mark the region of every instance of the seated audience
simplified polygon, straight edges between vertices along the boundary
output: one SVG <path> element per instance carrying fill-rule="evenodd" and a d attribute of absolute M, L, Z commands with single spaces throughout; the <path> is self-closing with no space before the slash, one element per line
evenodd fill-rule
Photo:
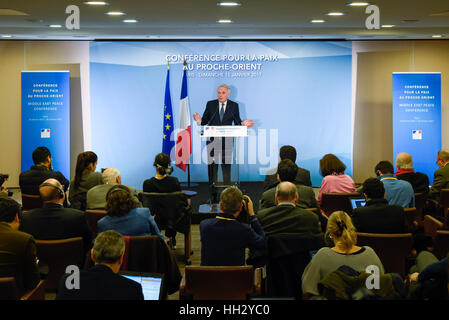
<path fill-rule="evenodd" d="M 276 188 L 275 200 L 276 206 L 258 211 L 257 215 L 256 215 L 261 224 L 266 236 L 273 234 L 285 233 L 300 234 L 317 234 L 321 233 L 320 223 L 317 215 L 309 210 L 306 210 L 297 206 L 298 200 L 298 192 L 296 186 L 290 182 L 281 182 Z"/>
<path fill-rule="evenodd" d="M 221 213 L 214 218 L 202 220 L 200 224 L 201 250 L 201 265 L 206 266 L 239 266 L 245 264 L 245 249 L 262 250 L 266 248 L 266 241 L 264 232 L 254 212 L 252 200 L 247 196 L 243 196 L 240 190 L 236 186 L 226 188 L 221 194 L 219 204 Z M 250 216 L 250 225 L 236 221 L 245 205 L 245 212 Z M 248 204 L 246 207 L 243 197 L 247 198 Z"/>
<path fill-rule="evenodd" d="M 65 194 L 59 181 L 55 179 L 47 179 L 41 185 L 39 189 L 40 195 L 43 202 L 43 207 L 30 210 L 23 217 L 21 226 L 21 230 L 32 235 L 35 239 L 42 240 L 56 240 L 77 237 L 82 237 L 85 251 L 89 250 L 91 246 L 92 234 L 85 218 L 84 212 L 71 208 L 64 208 L 63 205 L 65 198 Z"/>
<path fill-rule="evenodd" d="M 417 172 L 413 169 L 413 163 L 411 155 L 407 153 L 403 152 L 397 155 L 396 160 L 396 170 L 397 170 L 395 174 L 398 179 L 407 181 L 411 184 L 413 189 L 415 193 L 428 193 L 429 189 L 429 179 L 427 175 L 423 173 Z"/>
<path fill-rule="evenodd" d="M 442 300 L 448 298 L 448 261 L 449 255 L 439 261 L 435 255 L 428 251 L 423 251 L 416 257 L 416 265 L 411 268 L 409 278 L 410 282 L 409 299 L 430 300 Z"/>
<path fill-rule="evenodd" d="M 98 158 L 95 153 L 90 151 L 86 151 L 78 155 L 75 172 L 75 176 L 70 184 L 69 195 L 69 199 L 72 208 L 78 209 L 84 211 L 86 208 L 87 196 L 87 192 L 92 188 L 97 185 L 103 184 L 103 175 L 99 172 L 95 172 L 97 164 Z"/>
<path fill-rule="evenodd" d="M 5 198 L 0 198 L 0 277 L 7 277 L 14 276 L 19 296 L 36 287 L 40 280 L 39 270 L 37 265 L 36 248 L 35 241 L 32 235 L 19 231 L 21 211 L 20 204 L 11 199 Z"/>
<path fill-rule="evenodd" d="M 294 181 L 290 181 L 297 185 L 303 185 L 307 186 L 312 187 L 309 170 L 304 169 L 297 166 L 297 172 Z M 288 159 L 296 163 L 297 153 L 296 149 L 292 146 L 288 145 L 285 145 L 280 148 L 279 156 L 281 161 Z M 268 190 L 275 187 L 279 182 L 277 178 L 277 172 L 275 167 L 267 172 L 266 177 L 264 183 L 264 191 Z"/>
<path fill-rule="evenodd" d="M 56 300 L 143 300 L 142 284 L 126 278 L 118 274 L 122 263 L 125 251 L 125 242 L 122 235 L 117 232 L 110 230 L 99 234 L 96 238 L 91 253 L 91 257 L 95 264 L 93 267 L 87 270 L 81 270 L 79 274 L 79 288 L 74 289 L 68 288 L 67 283 L 71 284 L 68 275 L 62 277 L 60 281 Z"/>
<path fill-rule="evenodd" d="M 375 168 L 375 172 L 379 180 L 383 182 L 385 190 L 385 197 L 390 205 L 399 205 L 405 208 L 410 208 L 415 207 L 414 191 L 412 185 L 408 182 L 404 180 L 399 180 L 394 174 L 394 168 L 392 164 L 388 161 L 380 161 Z"/>
<path fill-rule="evenodd" d="M 119 170 L 112 168 L 106 168 L 103 173 L 103 184 L 97 185 L 89 190 L 87 193 L 87 209 L 105 209 L 106 203 L 106 194 L 113 186 L 121 184 L 121 176 Z M 138 199 L 137 190 L 131 186 L 127 186 L 132 196 L 138 207 L 142 206 Z"/>
<path fill-rule="evenodd" d="M 385 193 L 384 184 L 376 178 L 370 178 L 364 181 L 362 191 L 367 202 L 365 206 L 353 210 L 352 215 L 352 220 L 355 227 L 358 232 L 373 233 L 406 233 L 408 228 L 406 222 L 404 208 L 397 205 L 389 205 L 387 200 L 384 197 Z"/>
<path fill-rule="evenodd" d="M 19 174 L 19 183 L 21 191 L 23 194 L 39 195 L 39 187 L 41 183 L 50 178 L 58 180 L 62 186 L 64 191 L 68 191 L 67 190 L 69 186 L 69 182 L 60 171 L 53 171 L 53 167 L 51 154 L 49 149 L 45 147 L 38 147 L 32 152 L 32 157 L 34 164 L 30 169 Z"/>
<path fill-rule="evenodd" d="M 429 191 L 429 197 L 439 202 L 440 198 L 440 193 L 441 189 L 449 188 L 449 166 L 447 165 L 449 162 L 449 150 L 440 150 L 437 155 L 436 161 L 439 168 L 434 173 L 434 178 L 433 183 Z"/>
<path fill-rule="evenodd" d="M 106 206 L 107 215 L 98 221 L 98 231 L 101 232 L 109 230 L 114 230 L 126 236 L 133 236 L 156 235 L 164 239 L 148 208 L 138 208 L 137 205 L 127 187 L 122 185 L 116 185 L 108 191 L 106 198 L 107 201 Z"/>
<path fill-rule="evenodd" d="M 322 194 L 325 193 L 348 193 L 355 192 L 356 190 L 355 184 L 352 178 L 348 175 L 344 173 L 346 166 L 339 159 L 339 158 L 332 154 L 326 154 L 320 161 L 320 174 L 324 177 L 322 181 L 317 200 L 319 204 L 321 204 Z"/>
<path fill-rule="evenodd" d="M 156 176 L 151 178 L 144 181 L 143 186 L 143 192 L 168 193 L 179 191 L 181 191 L 181 188 L 178 179 L 169 175 L 173 170 L 170 164 L 170 157 L 164 153 L 159 153 L 155 158 L 154 164 L 153 164 L 156 168 Z"/>
<path fill-rule="evenodd" d="M 359 272 L 365 271 L 368 266 L 373 265 L 377 266 L 381 275 L 384 274 L 384 268 L 379 258 L 372 248 L 367 246 L 361 247 L 357 246 L 357 234 L 349 216 L 344 211 L 336 211 L 330 215 L 327 227 L 326 237 L 328 234 L 333 241 L 334 245 L 332 248 L 326 247 L 320 249 L 305 268 L 302 278 L 302 288 L 303 292 L 312 295 L 319 295 L 317 284 L 321 280 L 327 275 L 335 271 L 342 266 L 347 266 Z"/>
<path fill-rule="evenodd" d="M 294 183 L 295 179 L 297 175 L 297 167 L 295 163 L 289 159 L 285 159 L 280 162 L 278 166 L 277 173 L 277 178 L 279 182 L 290 182 Z M 302 208 L 318 208 L 317 202 L 315 198 L 315 194 L 312 187 L 301 185 L 296 185 L 298 193 L 298 200 L 297 205 Z M 275 198 L 276 186 L 262 193 L 261 202 L 261 208 L 268 208 L 276 206 Z"/>

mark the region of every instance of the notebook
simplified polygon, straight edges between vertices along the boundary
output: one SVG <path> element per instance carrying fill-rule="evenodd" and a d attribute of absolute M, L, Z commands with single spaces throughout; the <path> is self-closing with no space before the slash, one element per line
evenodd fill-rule
<path fill-rule="evenodd" d="M 153 273 L 134 272 L 128 271 L 120 271 L 120 275 L 137 282 L 141 284 L 144 296 L 144 300 L 165 300 L 164 276 L 163 274 Z"/>

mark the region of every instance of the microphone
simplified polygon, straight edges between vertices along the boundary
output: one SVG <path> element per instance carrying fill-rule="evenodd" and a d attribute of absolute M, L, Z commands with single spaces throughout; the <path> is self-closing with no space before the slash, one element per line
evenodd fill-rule
<path fill-rule="evenodd" d="M 214 114 L 213 115 L 209 120 L 206 125 L 210 125 L 210 123 L 214 118 L 216 115 L 218 111 L 218 109 L 216 109 Z"/>
<path fill-rule="evenodd" d="M 233 119 L 237 126 L 238 125 L 242 125 L 241 122 L 242 124 L 241 120 L 239 124 L 236 120 L 237 118 L 235 114 L 231 108 L 230 110 L 233 116 Z"/>

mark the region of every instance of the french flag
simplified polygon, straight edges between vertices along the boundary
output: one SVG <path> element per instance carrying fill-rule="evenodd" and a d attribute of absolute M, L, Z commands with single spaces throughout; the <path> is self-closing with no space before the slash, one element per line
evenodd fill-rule
<path fill-rule="evenodd" d="M 175 165 L 184 171 L 189 163 L 190 159 L 190 154 L 192 153 L 191 146 L 191 130 L 190 113 L 188 100 L 187 87 L 187 75 L 186 77 L 187 64 L 185 60 L 184 61 L 183 76 L 182 80 L 181 97 L 180 104 L 179 121 L 179 125 L 177 133 L 176 152 L 176 156 Z"/>

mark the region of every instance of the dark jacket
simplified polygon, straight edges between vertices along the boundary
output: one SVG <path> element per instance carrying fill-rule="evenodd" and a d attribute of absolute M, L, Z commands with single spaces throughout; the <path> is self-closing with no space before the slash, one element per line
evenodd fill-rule
<path fill-rule="evenodd" d="M 19 296 L 21 296 L 27 291 L 34 288 L 38 284 L 40 277 L 36 261 L 36 246 L 33 237 L 29 234 L 15 230 L 8 224 L 4 222 L 0 222 L 0 277 L 11 276 L 15 276 Z"/>
<path fill-rule="evenodd" d="M 206 266 L 237 266 L 245 264 L 245 249 L 266 249 L 266 241 L 264 231 L 255 215 L 250 218 L 250 226 L 246 224 L 239 222 L 231 215 L 221 213 L 216 218 L 206 219 L 200 222 L 201 248 L 201 265 Z"/>
<path fill-rule="evenodd" d="M 430 184 L 428 176 L 426 174 L 418 172 L 409 172 L 411 173 L 396 174 L 397 179 L 408 181 L 412 186 L 415 193 L 428 193 L 429 189 L 429 184 Z"/>
<path fill-rule="evenodd" d="M 79 289 L 67 289 L 65 282 L 68 276 L 68 275 L 61 278 L 57 295 L 55 300 L 143 300 L 142 286 L 137 282 L 116 274 L 108 267 L 104 265 L 99 264 L 87 270 L 80 270 L 80 285 Z"/>
<path fill-rule="evenodd" d="M 75 209 L 65 208 L 58 204 L 48 203 L 41 208 L 31 210 L 24 214 L 23 215 L 22 223 L 20 229 L 34 236 L 35 239 L 42 240 L 54 240 L 71 238 L 76 237 L 82 237 L 83 239 L 85 252 L 91 248 L 92 234 L 85 218 L 84 212 Z"/>
<path fill-rule="evenodd" d="M 235 125 L 241 125 L 242 120 L 241 120 L 239 112 L 239 108 L 238 103 L 232 101 L 228 99 L 225 112 L 222 121 L 220 121 L 219 110 L 219 101 L 216 99 L 207 102 L 206 108 L 202 117 L 201 125 L 211 125 L 215 126 L 220 125 L 233 125 L 233 121 Z"/>
<path fill-rule="evenodd" d="M 22 193 L 26 194 L 39 195 L 39 185 L 48 179 L 53 178 L 58 180 L 62 185 L 65 192 L 69 186 L 69 182 L 60 171 L 53 171 L 49 170 L 46 166 L 40 165 L 33 165 L 30 170 L 22 172 L 19 176 L 19 182 L 20 188 Z"/>
<path fill-rule="evenodd" d="M 366 206 L 354 209 L 352 215 L 352 220 L 355 227 L 358 232 L 371 233 L 406 233 L 408 230 L 403 207 L 396 205 L 389 205 L 386 199 L 374 199 L 367 201 Z"/>
<path fill-rule="evenodd" d="M 310 171 L 303 168 L 298 167 L 298 169 L 297 174 L 293 183 L 297 185 L 302 185 L 312 187 L 312 185 L 310 175 Z M 277 179 L 277 169 L 274 174 L 267 174 L 264 183 L 264 191 L 265 191 L 277 186 L 279 183 Z"/>
<path fill-rule="evenodd" d="M 312 212 L 298 207 L 287 204 L 282 204 L 277 206 L 261 210 L 257 213 L 257 217 L 267 237 L 268 235 L 283 233 L 302 234 L 317 234 L 321 233 L 318 216 Z"/>

